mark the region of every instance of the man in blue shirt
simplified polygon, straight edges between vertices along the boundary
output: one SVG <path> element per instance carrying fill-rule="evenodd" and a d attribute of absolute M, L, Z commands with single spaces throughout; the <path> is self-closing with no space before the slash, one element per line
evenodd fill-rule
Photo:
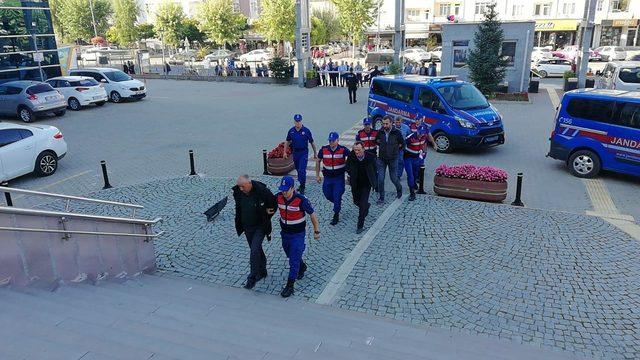
<path fill-rule="evenodd" d="M 394 127 L 400 131 L 404 139 L 405 139 L 410 135 L 411 131 L 410 127 L 404 123 L 402 116 L 396 116 L 394 122 Z M 400 149 L 399 153 L 398 164 L 398 179 L 400 179 L 403 173 L 404 165 L 404 149 Z"/>
<path fill-rule="evenodd" d="M 311 144 L 313 151 L 313 158 L 315 161 L 317 151 L 314 142 L 311 131 L 302 124 L 302 115 L 296 114 L 294 117 L 294 126 L 288 131 L 284 148 L 284 158 L 287 158 L 288 147 L 292 147 L 292 154 L 295 168 L 298 176 L 298 180 L 300 184 L 298 191 L 300 194 L 304 194 L 306 181 L 306 171 L 308 160 L 308 145 Z"/>

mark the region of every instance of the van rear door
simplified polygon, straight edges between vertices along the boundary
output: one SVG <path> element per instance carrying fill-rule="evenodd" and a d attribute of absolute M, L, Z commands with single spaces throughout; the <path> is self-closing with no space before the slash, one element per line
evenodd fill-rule
<path fill-rule="evenodd" d="M 612 153 L 615 161 L 615 168 L 622 172 L 629 173 L 635 175 L 640 175 L 640 103 L 624 101 L 617 101 L 614 114 L 610 128 L 609 134 L 611 138 L 610 142 L 607 146 Z"/>

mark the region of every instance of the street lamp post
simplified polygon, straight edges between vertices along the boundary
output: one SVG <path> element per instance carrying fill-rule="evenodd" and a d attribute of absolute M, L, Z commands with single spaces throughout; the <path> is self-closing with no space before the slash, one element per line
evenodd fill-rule
<path fill-rule="evenodd" d="M 377 53 L 379 51 L 380 39 L 380 20 L 381 16 L 380 9 L 381 1 L 378 2 L 377 19 L 377 24 L 376 43 L 376 49 Z"/>

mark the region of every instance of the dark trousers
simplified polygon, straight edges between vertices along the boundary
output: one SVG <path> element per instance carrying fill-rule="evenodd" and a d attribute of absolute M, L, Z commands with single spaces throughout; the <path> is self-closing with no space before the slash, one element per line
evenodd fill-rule
<path fill-rule="evenodd" d="M 359 73 L 355 76 L 357 76 L 357 78 L 359 86 L 362 86 L 363 84 L 363 78 L 362 73 Z"/>
<path fill-rule="evenodd" d="M 267 273 L 266 265 L 267 261 L 266 256 L 263 250 L 262 244 L 264 240 L 265 236 L 264 230 L 260 227 L 256 228 L 249 228 L 245 229 L 245 233 L 250 249 L 250 273 L 249 278 L 255 279 Z"/>
<path fill-rule="evenodd" d="M 369 198 L 371 188 L 370 184 L 366 186 L 359 186 L 352 190 L 353 199 L 354 203 L 359 209 L 357 225 L 358 228 L 362 228 L 364 226 L 364 222 L 365 218 L 368 214 L 369 208 L 370 207 Z"/>
<path fill-rule="evenodd" d="M 330 74 L 331 86 L 336 87 L 337 85 L 337 75 L 335 74 Z"/>
<path fill-rule="evenodd" d="M 357 87 L 349 87 L 348 89 L 349 99 L 350 103 L 352 103 L 356 102 L 356 97 Z"/>
<path fill-rule="evenodd" d="M 397 168 L 398 164 L 398 159 L 388 160 L 377 158 L 379 188 L 378 189 L 381 199 L 384 199 L 384 186 L 387 166 L 389 170 L 389 176 L 391 181 L 394 185 L 397 192 L 402 192 L 402 186 L 398 178 L 398 172 Z"/>

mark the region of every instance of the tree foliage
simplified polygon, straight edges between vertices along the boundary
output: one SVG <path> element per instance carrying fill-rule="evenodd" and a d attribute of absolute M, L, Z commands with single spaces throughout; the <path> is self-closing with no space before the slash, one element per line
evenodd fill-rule
<path fill-rule="evenodd" d="M 136 25 L 136 30 L 137 40 L 141 40 L 155 38 L 156 34 L 153 24 L 143 23 L 144 24 L 140 24 Z"/>
<path fill-rule="evenodd" d="M 137 2 L 134 0 L 112 0 L 113 4 L 114 16 L 113 27 L 118 44 L 129 45 L 137 41 L 137 28 L 135 25 L 137 17 L 140 12 Z"/>
<path fill-rule="evenodd" d="M 362 41 L 366 29 L 374 24 L 377 13 L 378 6 L 378 2 L 374 0 L 332 0 L 338 11 L 338 19 L 343 32 L 348 35 L 354 44 Z"/>
<path fill-rule="evenodd" d="M 156 13 L 156 17 L 155 28 L 159 34 L 163 36 L 165 43 L 176 46 L 179 44 L 182 34 L 181 32 L 182 28 L 182 24 L 185 18 L 183 10 L 180 4 L 173 3 L 167 1 L 160 5 Z"/>
<path fill-rule="evenodd" d="M 504 37 L 503 31 L 495 8 L 495 4 L 490 4 L 484 14 L 484 20 L 479 25 L 474 35 L 474 48 L 470 50 L 467 63 L 470 71 L 470 79 L 481 92 L 485 94 L 489 94 L 494 91 L 497 85 L 504 79 L 506 62 L 501 55 L 501 50 Z"/>
<path fill-rule="evenodd" d="M 336 15 L 332 10 L 326 9 L 314 10 L 311 19 L 311 41 L 313 45 L 325 44 L 332 40 L 340 39 L 341 33 L 341 26 Z"/>
<path fill-rule="evenodd" d="M 294 0 L 265 0 L 261 2 L 261 11 L 259 19 L 255 23 L 257 31 L 269 40 L 281 42 L 284 41 L 294 41 L 294 36 L 296 23 L 295 10 L 295 4 Z"/>
<path fill-rule="evenodd" d="M 179 40 L 187 39 L 191 42 L 203 43 L 206 37 L 205 33 L 200 30 L 199 27 L 200 26 L 197 20 L 188 18 L 185 18 L 180 24 L 178 32 L 179 34 Z"/>
<path fill-rule="evenodd" d="M 94 35 L 89 0 L 61 0 L 57 5 L 56 12 L 56 16 L 59 22 L 61 29 L 59 32 L 65 36 L 63 40 L 70 41 L 74 41 L 80 39 L 87 41 L 91 39 Z M 109 17 L 111 13 L 111 4 L 109 0 L 92 0 L 97 30 L 98 35 L 105 35 L 109 27 Z"/>
<path fill-rule="evenodd" d="M 227 43 L 235 43 L 240 38 L 245 27 L 247 20 L 245 16 L 235 11 L 231 0 L 207 0 L 200 5 L 197 17 L 199 21 L 199 29 L 205 33 L 208 38 L 218 45 L 224 45 Z"/>

